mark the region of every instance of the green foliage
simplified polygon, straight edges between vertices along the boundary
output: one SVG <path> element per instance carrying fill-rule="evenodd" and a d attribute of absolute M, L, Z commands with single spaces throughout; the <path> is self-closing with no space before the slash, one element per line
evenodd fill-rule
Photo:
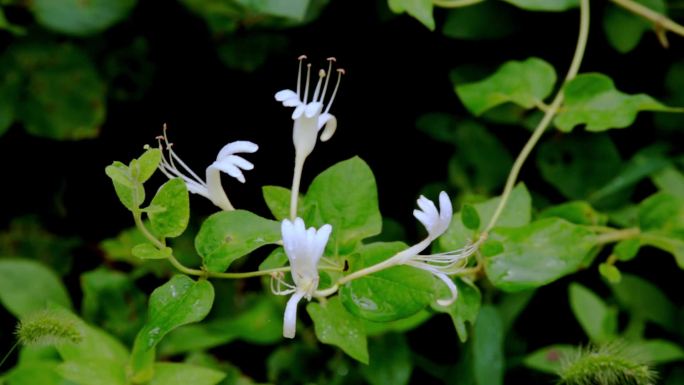
<path fill-rule="evenodd" d="M 378 206 L 376 182 L 372 172 L 368 165 L 361 158 L 356 157 L 340 162 L 324 171 L 312 181 L 305 198 L 309 205 L 315 205 L 315 218 L 309 218 L 307 222 L 319 227 L 326 223 L 332 225 L 333 230 L 328 243 L 328 247 L 339 252 L 344 252 L 353 249 L 361 240 L 380 233 L 382 222 Z"/>
<path fill-rule="evenodd" d="M 524 226 L 515 228 L 498 228 L 491 234 L 492 238 L 501 242 L 504 246 L 504 252 L 485 259 L 485 268 L 489 279 L 496 287 L 505 291 L 515 291 L 538 287 L 549 283 L 559 278 L 577 271 L 582 265 L 589 253 L 595 245 L 595 235 L 584 227 L 556 218 L 547 218 L 536 221 Z"/>
<path fill-rule="evenodd" d="M 605 304 L 600 297 L 585 287 L 577 283 L 572 283 L 569 287 L 569 300 L 572 311 L 585 332 L 593 343 L 604 343 L 612 341 L 616 337 L 617 327 L 617 310 Z"/>
<path fill-rule="evenodd" d="M 369 358 L 366 334 L 361 320 L 355 317 L 345 309 L 338 297 L 334 297 L 323 304 L 311 303 L 307 304 L 307 311 L 313 320 L 315 329 L 316 336 L 321 342 L 338 346 L 346 353 L 353 358 L 365 364 L 369 364 Z"/>
<path fill-rule="evenodd" d="M 86 36 L 101 32 L 124 19 L 135 5 L 137 0 L 93 0 L 86 2 L 81 2 L 77 0 L 36 0 L 31 3 L 31 9 L 36 19 L 42 26 L 60 33 L 78 36 Z"/>
<path fill-rule="evenodd" d="M 638 45 L 642 38 L 644 33 L 652 29 L 652 26 L 645 20 L 623 9 L 616 6 L 609 6 L 604 10 L 603 25 L 603 29 L 607 38 L 609 43 L 620 53 L 626 53 L 631 51 Z M 666 8 L 664 0 L 638 0 L 637 2 L 659 13 L 665 14 Z"/>
<path fill-rule="evenodd" d="M 468 7 L 452 9 L 447 15 L 442 28 L 442 32 L 445 36 L 456 39 L 475 40 L 480 40 L 497 39 L 510 35 L 516 28 L 515 20 L 502 4 L 497 2 L 489 2 L 485 1 Z"/>
<path fill-rule="evenodd" d="M 0 59 L 0 94 L 3 100 L 0 104 L 0 111 L 4 113 L 0 119 L 0 133 L 4 132 L 15 121 L 19 121 L 30 134 L 42 137 L 61 140 L 76 140 L 96 137 L 105 118 L 105 86 L 90 57 L 75 45 L 67 43 L 57 44 L 24 43 L 13 45 Z M 40 3 L 52 3 L 47 0 Z"/>
<path fill-rule="evenodd" d="M 562 368 L 563 363 L 566 362 L 577 354 L 577 348 L 570 345 L 559 344 L 545 347 L 537 350 L 529 354 L 525 357 L 523 362 L 525 366 L 543 372 L 551 374 L 557 374 Z"/>
<path fill-rule="evenodd" d="M 226 375 L 220 371 L 192 365 L 176 363 L 157 363 L 154 368 L 155 376 L 149 383 L 151 385 L 182 385 L 186 384 L 201 385 L 212 385 L 219 384 Z"/>
<path fill-rule="evenodd" d="M 579 6 L 579 0 L 503 0 L 521 8 L 532 11 L 552 11 L 550 12 L 564 11 L 570 9 L 575 8 Z"/>
<path fill-rule="evenodd" d="M 405 318 L 418 312 L 435 300 L 435 288 L 437 283 L 429 273 L 406 266 L 397 266 L 354 280 L 344 285 L 340 290 L 341 301 L 352 314 L 371 321 L 384 322 Z M 365 245 L 355 254 L 350 259 L 350 271 L 355 271 L 378 263 L 389 258 L 407 247 L 402 243 L 394 242 L 392 243 L 376 243 Z"/>
<path fill-rule="evenodd" d="M 530 58 L 524 61 L 510 61 L 504 64 L 492 75 L 478 82 L 466 84 L 456 85 L 455 90 L 465 107 L 474 115 L 480 115 L 489 110 L 504 103 L 513 103 L 527 109 L 537 106 L 551 93 L 556 81 L 556 74 L 554 68 L 546 62 L 538 58 Z"/>
<path fill-rule="evenodd" d="M 164 237 L 176 237 L 182 234 L 185 230 L 188 224 L 190 215 L 189 196 L 187 188 L 184 181 L 179 178 L 175 178 L 162 185 L 152 200 L 149 206 L 157 208 L 148 214 L 151 226 L 155 233 Z"/>
<path fill-rule="evenodd" d="M 62 306 L 66 308 L 71 308 L 71 301 L 63 284 L 54 272 L 38 262 L 22 259 L 0 259 L 0 300 L 5 308 L 17 318 L 22 318 L 30 314 L 43 309 L 52 304 Z"/>
<path fill-rule="evenodd" d="M 482 296 L 479 289 L 474 284 L 458 278 L 455 282 L 458 289 L 458 296 L 455 302 L 447 307 L 443 307 L 436 304 L 432 307 L 437 311 L 448 313 L 451 318 L 458 335 L 461 342 L 465 342 L 468 338 L 468 333 L 467 324 L 474 324 L 479 313 L 482 301 Z"/>
<path fill-rule="evenodd" d="M 195 240 L 195 246 L 199 255 L 203 258 L 204 264 L 209 271 L 222 272 L 226 270 L 233 261 L 264 245 L 276 243 L 281 239 L 280 223 L 260 217 L 250 212 L 241 210 L 234 211 L 223 211 L 212 215 L 204 222 Z"/>
<path fill-rule="evenodd" d="M 400 334 L 391 333 L 378 338 L 372 339 L 369 348 L 369 365 L 361 367 L 361 372 L 366 380 L 372 385 L 394 384 L 401 385 L 409 384 L 412 370 L 411 352 L 405 338 Z"/>
<path fill-rule="evenodd" d="M 635 316 L 651 321 L 666 329 L 673 331 L 677 329 L 676 314 L 676 307 L 658 287 L 651 283 L 637 276 L 630 274 L 623 274 L 621 281 L 618 284 L 610 285 L 618 301 Z"/>
<path fill-rule="evenodd" d="M 503 326 L 500 315 L 496 309 L 490 305 L 486 305 L 480 310 L 478 318 L 473 331 L 473 369 L 475 380 L 477 384 L 503 384 L 503 379 L 505 363 L 503 348 L 504 337 Z"/>
<path fill-rule="evenodd" d="M 612 79 L 605 75 L 596 73 L 580 75 L 566 84 L 563 90 L 565 97 L 564 107 L 559 113 L 555 120 L 555 124 L 561 131 L 570 132 L 576 125 L 586 125 L 586 131 L 599 132 L 614 128 L 624 128 L 633 124 L 639 111 L 655 111 L 680 112 L 681 109 L 667 107 L 653 98 L 645 94 L 629 95 L 617 90 Z"/>
<path fill-rule="evenodd" d="M 395 13 L 403 13 L 405 12 L 419 21 L 426 27 L 431 30 L 435 30 L 435 21 L 433 17 L 433 4 L 432 0 L 387 0 L 390 10 Z"/>
<path fill-rule="evenodd" d="M 640 238 L 642 244 L 656 247 L 674 255 L 675 259 L 680 267 L 684 269 L 684 198 L 679 197 L 664 193 L 657 193 L 646 199 L 639 206 L 639 226 L 642 231 Z"/>

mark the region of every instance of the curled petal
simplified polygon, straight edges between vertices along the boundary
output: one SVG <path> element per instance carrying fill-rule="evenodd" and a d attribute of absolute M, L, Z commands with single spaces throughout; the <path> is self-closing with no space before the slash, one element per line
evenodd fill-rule
<path fill-rule="evenodd" d="M 334 134 L 336 130 L 337 125 L 337 121 L 335 117 L 331 114 L 327 113 L 324 113 L 319 116 L 318 121 L 318 128 L 319 130 L 324 127 L 323 132 L 320 137 L 321 141 L 325 142 L 331 138 Z"/>
<path fill-rule="evenodd" d="M 305 113 L 304 113 L 307 118 L 311 118 L 320 113 L 323 107 L 323 104 L 319 102 L 312 102 L 305 106 Z"/>
<path fill-rule="evenodd" d="M 450 291 L 451 293 L 451 297 L 446 299 L 438 299 L 436 302 L 441 306 L 449 306 L 455 302 L 457 298 L 458 294 L 457 288 L 455 284 L 451 278 L 445 274 L 440 273 L 436 273 L 433 275 L 443 281 Z"/>
<path fill-rule="evenodd" d="M 440 212 L 440 222 L 450 224 L 453 213 L 453 209 L 452 206 L 451 201 L 446 192 L 442 191 L 439 196 Z"/>
<path fill-rule="evenodd" d="M 287 89 L 279 91 L 275 94 L 275 99 L 280 102 L 284 102 L 287 100 L 292 99 L 294 98 L 299 99 L 297 93 L 291 90 Z"/>
<path fill-rule="evenodd" d="M 288 107 L 295 107 L 303 103 L 297 98 L 290 98 L 292 99 L 288 99 L 282 102 L 283 106 Z"/>
<path fill-rule="evenodd" d="M 250 170 L 254 168 L 253 164 L 238 156 L 230 155 L 219 160 L 214 162 L 211 166 L 226 173 L 231 176 L 239 180 L 240 182 L 245 183 L 245 179 L 241 169 Z"/>
<path fill-rule="evenodd" d="M 255 153 L 258 149 L 258 145 L 252 142 L 248 141 L 234 141 L 224 146 L 219 152 L 217 159 L 218 160 L 229 155 L 240 153 Z"/>
<path fill-rule="evenodd" d="M 296 331 L 297 312 L 297 308 L 298 302 L 304 297 L 304 292 L 300 291 L 296 291 L 290 298 L 287 303 L 286 308 L 284 315 L 283 328 L 283 336 L 286 338 L 294 338 Z"/>

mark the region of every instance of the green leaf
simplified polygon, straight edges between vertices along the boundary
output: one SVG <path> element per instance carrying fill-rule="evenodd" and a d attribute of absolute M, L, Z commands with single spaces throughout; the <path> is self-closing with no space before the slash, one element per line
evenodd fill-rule
<path fill-rule="evenodd" d="M 576 356 L 578 350 L 575 346 L 569 345 L 560 344 L 549 346 L 539 349 L 534 352 L 529 354 L 523 359 L 523 364 L 528 367 L 543 372 L 554 375 L 558 374 L 562 368 L 564 363 Z"/>
<path fill-rule="evenodd" d="M 227 344 L 235 340 L 241 340 L 254 344 L 270 344 L 282 341 L 282 308 L 270 298 L 260 296 L 255 298 L 247 298 L 242 309 L 236 310 L 236 314 L 226 317 L 222 317 L 197 324 L 185 325 L 169 333 L 159 345 L 159 352 L 163 355 L 172 355 L 208 349 Z"/>
<path fill-rule="evenodd" d="M 123 366 L 112 365 L 110 361 L 100 359 L 96 357 L 91 357 L 88 359 L 73 361 L 66 361 L 58 366 L 58 372 L 66 379 L 78 385 L 127 385 L 126 374 Z"/>
<path fill-rule="evenodd" d="M 593 342 L 599 344 L 608 342 L 616 338 L 617 334 L 617 309 L 611 308 L 604 303 L 601 298 L 585 287 L 577 283 L 572 283 L 569 287 L 569 299 L 572 311 L 587 335 Z"/>
<path fill-rule="evenodd" d="M 663 169 L 653 175 L 652 178 L 653 183 L 662 191 L 679 197 L 684 198 L 684 174 L 675 168 L 670 166 Z"/>
<path fill-rule="evenodd" d="M 565 11 L 570 9 L 579 7 L 579 0 L 503 0 L 520 8 L 531 11 L 547 11 L 556 12 Z"/>
<path fill-rule="evenodd" d="M 62 33 L 78 36 L 86 36 L 101 32 L 124 19 L 136 4 L 136 0 L 90 0 L 86 2 L 75 0 L 36 0 L 31 3 L 31 9 L 38 23 L 47 28 Z"/>
<path fill-rule="evenodd" d="M 621 305 L 628 309 L 633 315 L 638 316 L 655 323 L 670 331 L 678 330 L 678 325 L 676 321 L 676 307 L 658 287 L 651 283 L 637 276 L 629 274 L 623 274 L 621 281 L 617 284 L 610 286 Z"/>
<path fill-rule="evenodd" d="M 474 324 L 477 318 L 480 308 L 482 300 L 482 296 L 479 289 L 473 284 L 459 278 L 455 280 L 458 291 L 458 297 L 454 303 L 447 307 L 437 305 L 433 305 L 433 309 L 440 312 L 447 312 L 451 318 L 460 340 L 463 344 L 468 338 L 468 329 L 465 323 Z"/>
<path fill-rule="evenodd" d="M 281 221 L 290 218 L 290 204 L 291 190 L 278 186 L 263 186 L 262 191 L 264 199 L 271 212 L 277 221 Z M 304 219 L 311 219 L 311 213 L 314 208 L 301 194 L 298 199 L 297 215 Z"/>
<path fill-rule="evenodd" d="M 193 365 L 178 363 L 156 363 L 154 366 L 154 376 L 148 385 L 215 385 L 222 381 L 225 377 L 225 373 L 212 369 Z"/>
<path fill-rule="evenodd" d="M 388 0 L 388 4 L 391 11 L 398 14 L 405 12 L 415 18 L 432 31 L 435 29 L 435 22 L 433 16 L 433 4 L 432 0 Z"/>
<path fill-rule="evenodd" d="M 505 362 L 503 349 L 504 337 L 503 325 L 498 311 L 492 305 L 485 305 L 481 309 L 474 327 L 472 343 L 473 363 L 473 371 L 476 383 L 481 384 L 502 385 L 503 381 Z"/>
<path fill-rule="evenodd" d="M 603 199 L 609 199 L 611 195 L 633 186 L 650 175 L 666 167 L 669 162 L 664 158 L 661 150 L 651 147 L 646 147 L 633 156 L 625 165 L 621 171 L 616 175 L 606 184 L 598 190 L 592 193 L 588 200 L 593 202 L 597 202 Z"/>
<path fill-rule="evenodd" d="M 500 301 L 497 306 L 500 315 L 506 332 L 510 330 L 519 316 L 527 306 L 535 294 L 535 290 L 529 290 L 527 291 L 523 291 L 511 293 L 504 293 Z"/>
<path fill-rule="evenodd" d="M 369 365 L 361 366 L 361 373 L 370 385 L 384 385 L 388 384 L 397 385 L 404 385 L 409 383 L 413 367 L 410 348 L 402 334 L 391 333 L 372 340 L 369 349 L 370 360 Z"/>
<path fill-rule="evenodd" d="M 464 226 L 470 230 L 478 230 L 480 227 L 480 220 L 479 215 L 476 209 L 472 205 L 466 204 L 462 206 L 461 215 L 461 219 Z"/>
<path fill-rule="evenodd" d="M 201 321 L 208 313 L 214 301 L 214 289 L 210 282 L 205 280 L 196 281 L 184 275 L 174 275 L 170 281 L 154 290 L 151 295 L 148 307 L 148 317 L 145 325 L 138 335 L 145 349 L 148 350 L 155 346 L 168 332 L 180 326 L 190 323 Z"/>
<path fill-rule="evenodd" d="M 642 341 L 631 341 L 628 346 L 635 351 L 639 352 L 639 356 L 646 362 L 648 362 L 653 365 L 661 365 L 676 361 L 684 361 L 684 349 L 680 346 L 670 341 L 664 340 L 646 340 Z"/>
<path fill-rule="evenodd" d="M 488 239 L 480 246 L 480 253 L 485 257 L 491 257 L 501 253 L 504 251 L 504 247 L 502 243 L 498 241 L 494 240 Z"/>
<path fill-rule="evenodd" d="M 43 309 L 50 304 L 55 304 L 70 309 L 72 305 L 66 289 L 55 273 L 43 265 L 35 261 L 20 259 L 0 259 L 0 300 L 7 310 L 17 318 L 21 318 L 33 312 Z"/>
<path fill-rule="evenodd" d="M 24 124 L 24 128 L 32 135 L 60 140 L 78 140 L 98 136 L 100 126 L 104 123 L 106 106 L 106 88 L 91 59 L 76 46 L 69 44 L 25 44 L 14 46 L 6 55 L 12 55 L 25 77 L 20 100 L 16 107 L 16 118 Z"/>
<path fill-rule="evenodd" d="M 141 183 L 146 182 L 154 173 L 157 169 L 161 161 L 162 153 L 159 148 L 148 148 L 140 157 L 132 161 L 129 166 L 131 174 L 135 180 Z"/>
<path fill-rule="evenodd" d="M 150 205 L 164 208 L 165 210 L 148 214 L 152 228 L 156 234 L 165 237 L 175 237 L 179 236 L 184 232 L 188 225 L 190 213 L 188 190 L 184 181 L 180 178 L 176 178 L 168 181 L 162 185 L 152 200 Z"/>
<path fill-rule="evenodd" d="M 498 39 L 509 35 L 516 30 L 516 22 L 510 12 L 498 2 L 481 2 L 481 3 L 466 7 L 453 9 L 449 11 L 442 27 L 442 32 L 445 36 L 456 39 L 477 40 Z"/>
<path fill-rule="evenodd" d="M 637 237 L 632 239 L 622 240 L 615 245 L 613 249 L 613 254 L 621 261 L 628 261 L 634 258 L 637 254 L 641 246 L 641 242 Z"/>
<path fill-rule="evenodd" d="M 544 100 L 551 92 L 556 81 L 555 71 L 551 65 L 538 58 L 530 58 L 524 61 L 510 61 L 502 65 L 494 74 L 483 80 L 473 83 L 457 85 L 455 89 L 457 94 L 467 109 L 476 116 L 499 105 L 506 103 L 514 103 L 529 110 Z"/>
<path fill-rule="evenodd" d="M 334 345 L 339 347 L 351 357 L 365 364 L 369 363 L 366 334 L 361 320 L 355 317 L 346 310 L 340 301 L 339 296 L 335 296 L 323 304 L 312 302 L 308 304 L 306 308 L 308 313 L 313 321 L 316 336 L 322 343 Z"/>
<path fill-rule="evenodd" d="M 134 256 L 141 259 L 167 259 L 173 254 L 173 250 L 169 247 L 165 247 L 160 250 L 155 246 L 149 243 L 142 243 L 144 244 L 139 244 L 133 247 L 131 251 Z"/>
<path fill-rule="evenodd" d="M 0 59 L 0 135 L 3 135 L 10 127 L 16 118 L 16 113 L 17 105 L 19 101 L 21 93 L 23 79 L 22 72 L 15 63 L 12 56 L 5 54 Z"/>
<path fill-rule="evenodd" d="M 639 226 L 642 231 L 639 237 L 642 244 L 657 247 L 674 255 L 677 262 L 680 267 L 684 268 L 684 198 L 661 192 L 653 195 L 643 201 L 639 206 Z"/>
<path fill-rule="evenodd" d="M 105 173 L 111 178 L 117 195 L 122 204 L 131 211 L 137 210 L 144 201 L 145 197 L 144 185 L 133 176 L 129 167 L 119 161 L 115 161 L 110 165 L 105 168 Z"/>
<path fill-rule="evenodd" d="M 621 273 L 619 269 L 615 265 L 609 264 L 604 262 L 599 265 L 599 273 L 606 279 L 611 283 L 619 283 L 621 279 Z"/>
<path fill-rule="evenodd" d="M 607 216 L 598 212 L 588 203 L 584 201 L 573 201 L 550 207 L 544 210 L 539 214 L 538 219 L 553 217 L 564 219 L 572 223 L 581 225 L 596 226 L 605 225 L 607 221 Z"/>
<path fill-rule="evenodd" d="M 67 312 L 63 312 L 68 316 L 73 317 L 74 322 L 78 324 L 78 328 L 82 331 L 82 341 L 77 344 L 66 344 L 58 345 L 57 349 L 61 358 L 65 361 L 86 362 L 95 357 L 102 363 L 106 362 L 113 366 L 123 369 L 129 355 L 128 351 L 122 343 L 102 330 L 94 326 L 86 324 L 77 316 Z"/>
<path fill-rule="evenodd" d="M 569 132 L 576 126 L 581 124 L 586 125 L 586 130 L 596 132 L 603 131 L 613 128 L 624 128 L 632 125 L 639 111 L 655 111 L 678 112 L 682 109 L 667 107 L 651 97 L 645 94 L 628 95 L 617 90 L 611 78 L 605 75 L 597 73 L 580 74 L 564 86 L 563 90 L 565 97 L 564 105 L 555 119 L 555 124 L 561 131 Z"/>
<path fill-rule="evenodd" d="M 561 192 L 565 197 L 576 200 L 585 199 L 610 181 L 621 169 L 621 159 L 616 147 L 606 134 L 598 135 L 564 136 L 555 140 L 548 141 L 540 145 L 536 161 L 543 178 Z"/>
<path fill-rule="evenodd" d="M 407 266 L 396 266 L 349 282 L 340 288 L 340 298 L 345 307 L 354 315 L 372 321 L 383 322 L 401 319 L 417 313 L 435 300 L 435 279 L 426 271 Z M 405 244 L 398 242 L 391 243 L 375 243 L 362 246 L 350 259 L 350 273 L 383 261 L 406 248 Z"/>
<path fill-rule="evenodd" d="M 394 321 L 384 322 L 377 322 L 369 321 L 364 319 L 362 320 L 364 324 L 367 336 L 377 336 L 389 333 L 389 332 L 404 333 L 414 329 L 421 325 L 430 319 L 433 314 L 426 310 L 422 310 L 414 315 Z"/>
<path fill-rule="evenodd" d="M 523 226 L 529 223 L 531 215 L 531 198 L 524 184 L 520 183 L 512 190 L 509 200 L 497 222 L 497 227 L 514 227 Z M 474 235 L 474 231 L 466 229 L 461 220 L 461 213 L 455 213 L 452 218 L 451 224 L 447 230 L 439 239 L 439 245 L 442 250 L 455 250 L 464 246 Z M 472 206 L 476 209 L 481 220 L 479 230 L 482 231 L 493 215 L 500 200 L 500 196 Z"/>
<path fill-rule="evenodd" d="M 64 385 L 64 380 L 62 376 L 57 373 L 57 369 L 58 363 L 49 361 L 32 361 L 25 363 L 21 363 L 7 371 L 0 379 L 0 384 L 5 385 Z"/>
<path fill-rule="evenodd" d="M 632 51 L 640 42 L 644 33 L 652 29 L 652 24 L 643 18 L 620 7 L 614 5 L 610 5 L 604 9 L 603 24 L 603 29 L 606 35 L 608 41 L 619 53 L 626 53 Z M 665 14 L 665 4 L 663 0 L 635 0 L 639 3 L 661 14 Z"/>
<path fill-rule="evenodd" d="M 360 158 L 356 157 L 340 162 L 324 171 L 313 180 L 306 194 L 306 201 L 310 204 L 315 204 L 319 215 L 318 222 L 314 223 L 317 228 L 325 224 L 331 224 L 333 229 L 328 245 L 330 249 L 343 252 L 354 248 L 362 239 L 379 234 L 381 230 L 382 220 L 378 206 L 377 189 L 375 179 L 369 166 Z"/>
<path fill-rule="evenodd" d="M 195 240 L 195 246 L 198 253 L 202 258 L 207 269 L 214 272 L 224 272 L 233 261 L 266 244 L 273 244 L 281 240 L 280 223 L 263 218 L 248 211 L 240 210 L 224 211 L 212 215 L 203 223 Z"/>
<path fill-rule="evenodd" d="M 596 243 L 594 234 L 585 228 L 557 218 L 545 218 L 517 228 L 498 228 L 493 231 L 490 237 L 499 241 L 504 245 L 504 252 L 485 259 L 485 269 L 488 277 L 494 286 L 505 291 L 515 291 L 542 286 L 578 270 Z"/>

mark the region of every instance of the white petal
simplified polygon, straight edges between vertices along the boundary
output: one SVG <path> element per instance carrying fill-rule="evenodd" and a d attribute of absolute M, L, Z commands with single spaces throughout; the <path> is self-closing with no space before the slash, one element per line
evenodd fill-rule
<path fill-rule="evenodd" d="M 286 308 L 284 315 L 283 326 L 283 336 L 286 338 L 294 338 L 296 333 L 297 311 L 297 307 L 298 303 L 302 298 L 304 296 L 304 292 L 300 291 L 296 291 L 290 298 L 287 303 Z"/>
<path fill-rule="evenodd" d="M 295 107 L 301 105 L 302 103 L 297 97 L 293 98 L 287 99 L 282 102 L 283 106 L 288 107 Z"/>
<path fill-rule="evenodd" d="M 423 212 L 425 212 L 428 216 L 435 217 L 435 219 L 438 215 L 438 211 L 436 207 L 433 202 L 424 196 L 421 195 L 417 201 L 417 204 Z"/>
<path fill-rule="evenodd" d="M 242 171 L 231 162 L 227 161 L 222 162 L 218 161 L 213 163 L 210 167 L 224 172 L 230 176 L 234 177 L 242 183 L 245 183 L 245 179 Z"/>
<path fill-rule="evenodd" d="M 294 98 L 299 99 L 299 98 L 295 92 L 291 90 L 287 89 L 279 91 L 275 94 L 275 99 L 278 101 L 282 102 L 286 100 Z"/>
<path fill-rule="evenodd" d="M 212 166 L 222 169 L 222 167 L 227 167 L 230 165 L 245 170 L 251 170 L 255 167 L 252 163 L 239 156 L 235 155 L 228 155 L 214 162 Z"/>
<path fill-rule="evenodd" d="M 451 278 L 444 274 L 437 273 L 439 274 L 434 274 L 435 276 L 444 282 L 449 289 L 451 293 L 451 297 L 447 299 L 438 299 L 436 302 L 441 306 L 449 306 L 455 302 L 458 294 L 456 285 Z"/>
<path fill-rule="evenodd" d="M 320 113 L 323 107 L 323 104 L 319 102 L 311 102 L 306 106 L 305 111 L 305 116 L 309 118 L 311 118 Z"/>
<path fill-rule="evenodd" d="M 292 113 L 291 118 L 295 120 L 301 117 L 304 112 L 305 108 L 305 105 L 303 104 L 299 104 Z"/>
<path fill-rule="evenodd" d="M 451 221 L 453 210 L 450 198 L 445 191 L 442 191 L 439 196 L 440 212 L 440 219 L 448 225 Z"/>
<path fill-rule="evenodd" d="M 325 142 L 331 138 L 334 134 L 336 130 L 337 125 L 337 121 L 335 117 L 331 114 L 327 113 L 324 113 L 319 116 L 318 121 L 318 127 L 319 131 L 322 127 L 325 127 L 320 137 L 321 141 Z"/>
<path fill-rule="evenodd" d="M 238 153 L 255 153 L 258 149 L 258 145 L 252 142 L 248 141 L 234 141 L 224 146 L 219 152 L 217 159 L 218 160 L 226 156 Z"/>
<path fill-rule="evenodd" d="M 433 218 L 429 216 L 424 212 L 417 209 L 413 211 L 413 214 L 416 219 L 421 222 L 428 232 L 429 233 L 430 233 L 434 223 Z"/>
<path fill-rule="evenodd" d="M 295 228 L 293 223 L 287 219 L 284 219 L 281 224 L 281 232 L 283 243 L 284 248 L 288 257 L 290 264 L 292 264 L 296 256 L 294 254 L 293 250 L 293 246 L 295 242 Z"/>

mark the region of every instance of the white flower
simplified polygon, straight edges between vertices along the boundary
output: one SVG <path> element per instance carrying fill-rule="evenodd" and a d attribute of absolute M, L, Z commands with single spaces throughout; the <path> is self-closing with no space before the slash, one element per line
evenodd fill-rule
<path fill-rule="evenodd" d="M 278 285 L 277 289 L 272 286 L 273 293 L 280 295 L 293 294 L 287 303 L 284 316 L 283 333 L 284 337 L 291 338 L 295 337 L 297 308 L 298 302 L 303 298 L 310 299 L 318 287 L 319 280 L 318 265 L 332 230 L 332 226 L 328 224 L 324 225 L 318 230 L 313 227 L 306 229 L 304 221 L 298 217 L 292 222 L 286 219 L 281 223 L 281 230 L 284 248 L 290 263 L 292 277 L 295 285 L 286 284 L 281 278 L 276 278 Z M 281 284 L 287 286 L 286 290 L 279 289 Z"/>
<path fill-rule="evenodd" d="M 319 131 L 324 128 L 320 141 L 326 141 L 332 137 L 337 127 L 337 119 L 329 112 L 337 92 L 344 69 L 337 69 L 338 75 L 336 85 L 326 105 L 325 100 L 328 88 L 333 63 L 335 58 L 328 58 L 329 64 L 328 71 L 319 70 L 319 78 L 311 99 L 309 97 L 311 65 L 307 63 L 307 71 L 303 94 L 301 89 L 302 83 L 302 63 L 307 57 L 303 55 L 299 57 L 299 67 L 296 92 L 289 89 L 281 90 L 275 94 L 275 99 L 287 107 L 295 107 L 291 117 L 294 121 L 293 140 L 295 147 L 298 156 L 305 158 L 310 154 L 315 146 L 317 136 Z"/>
<path fill-rule="evenodd" d="M 172 144 L 168 142 L 165 125 L 164 135 L 158 138 L 162 148 L 161 139 L 165 144 L 170 157 L 163 156 L 159 168 L 167 177 L 172 178 L 180 177 L 184 180 L 189 191 L 203 196 L 212 201 L 215 205 L 224 210 L 234 210 L 221 184 L 220 171 L 224 172 L 241 182 L 246 183 L 242 170 L 250 170 L 255 167 L 252 163 L 234 154 L 241 153 L 254 153 L 259 149 L 257 144 L 247 141 L 237 141 L 227 144 L 220 150 L 216 160 L 205 170 L 206 181 L 203 180 L 184 163 L 172 149 Z M 181 167 L 180 171 L 177 164 Z"/>
<path fill-rule="evenodd" d="M 479 247 L 479 242 L 454 251 L 430 255 L 420 255 L 429 245 L 433 241 L 444 233 L 450 225 L 453 213 L 452 204 L 446 192 L 442 191 L 439 196 L 439 211 L 432 201 L 423 196 L 418 199 L 417 203 L 420 209 L 414 210 L 413 214 L 425 227 L 428 233 L 427 238 L 415 245 L 399 253 L 392 258 L 397 260 L 397 264 L 404 264 L 430 272 L 447 286 L 451 294 L 449 298 L 436 300 L 439 305 L 447 306 L 455 301 L 457 297 L 457 287 L 448 275 L 456 273 L 465 266 L 468 257 L 474 253 Z"/>

